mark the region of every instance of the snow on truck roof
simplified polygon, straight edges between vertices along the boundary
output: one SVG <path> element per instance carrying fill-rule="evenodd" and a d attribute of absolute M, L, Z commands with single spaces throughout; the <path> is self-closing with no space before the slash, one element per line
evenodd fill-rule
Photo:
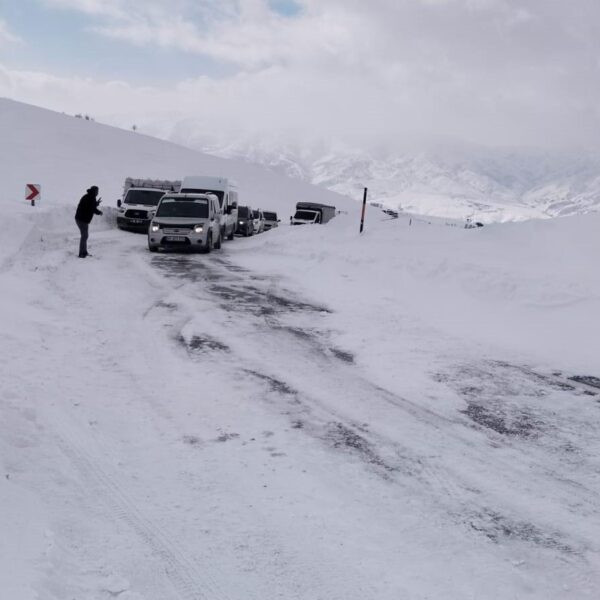
<path fill-rule="evenodd" d="M 227 188 L 236 188 L 237 186 L 236 182 L 228 177 L 216 176 L 187 176 L 183 178 L 181 188 L 198 187 L 210 188 L 218 190 L 224 190 Z"/>
<path fill-rule="evenodd" d="M 335 210 L 336 208 L 335 206 L 318 203 L 308 202 L 299 202 L 295 205 L 297 209 L 312 210 L 316 210 L 320 209 L 327 208 Z"/>
<path fill-rule="evenodd" d="M 136 189 L 153 190 L 167 192 L 178 192 L 181 186 L 181 181 L 177 180 L 165 180 L 146 178 L 138 178 L 126 177 L 124 185 L 124 193 L 131 189 Z"/>
<path fill-rule="evenodd" d="M 189 193 L 179 193 L 173 194 L 169 193 L 164 195 L 162 199 L 176 200 L 183 201 L 190 201 L 199 200 L 208 201 L 209 199 L 213 199 L 218 201 L 218 197 L 214 194 L 210 193 Z"/>

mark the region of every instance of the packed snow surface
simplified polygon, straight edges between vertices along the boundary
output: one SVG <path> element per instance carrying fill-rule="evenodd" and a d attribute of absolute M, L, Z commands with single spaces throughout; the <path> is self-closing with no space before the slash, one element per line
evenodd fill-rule
<path fill-rule="evenodd" d="M 554 600 L 596 598 L 600 584 L 600 300 L 598 215 L 464 229 L 441 220 L 391 219 L 369 208 L 365 233 L 359 237 L 357 209 L 337 196 L 234 161 L 220 161 L 148 138 L 8 102 L 0 104 L 1 121 L 3 234 L 0 238 L 1 325 L 0 329 L 0 590 L 10 600 L 121 599 L 127 600 L 266 599 L 330 600 L 517 599 Z M 169 178 L 216 169 L 241 181 L 239 190 L 259 206 L 278 210 L 285 220 L 278 229 L 249 239 L 238 238 L 210 255 L 148 253 L 144 236 L 116 230 L 111 209 L 91 224 L 90 259 L 78 260 L 74 207 L 84 188 L 97 183 L 106 198 L 116 197 L 125 175 Z M 299 196 L 335 203 L 345 211 L 325 226 L 289 227 L 284 222 Z M 21 200 L 25 183 L 42 183 L 42 201 L 34 208 Z"/>

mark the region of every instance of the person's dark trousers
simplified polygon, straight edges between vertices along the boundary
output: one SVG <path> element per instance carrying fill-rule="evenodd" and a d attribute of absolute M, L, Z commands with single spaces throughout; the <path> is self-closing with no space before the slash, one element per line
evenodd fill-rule
<path fill-rule="evenodd" d="M 76 223 L 81 233 L 79 249 L 79 257 L 86 257 L 88 253 L 87 252 L 87 248 L 88 232 L 89 224 L 82 221 L 76 219 Z"/>

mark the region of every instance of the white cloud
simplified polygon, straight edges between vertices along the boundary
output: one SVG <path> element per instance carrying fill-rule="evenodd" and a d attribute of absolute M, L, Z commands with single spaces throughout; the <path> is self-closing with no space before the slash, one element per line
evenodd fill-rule
<path fill-rule="evenodd" d="M 10 31 L 9 27 L 4 20 L 0 19 L 0 47 L 10 44 L 19 44 L 23 43 L 22 39 L 18 36 Z"/>
<path fill-rule="evenodd" d="M 176 127 L 183 119 L 189 132 L 194 119 L 205 131 L 229 129 L 274 134 L 306 135 L 357 140 L 378 139 L 396 140 L 423 135 L 453 136 L 490 144 L 541 145 L 597 144 L 600 139 L 600 41 L 595 24 L 600 22 L 600 4 L 595 0 L 578 0 L 577 6 L 557 0 L 302 0 L 300 13 L 291 19 L 272 10 L 267 0 L 44 0 L 48 5 L 79 10 L 92 16 L 94 32 L 140 45 L 152 44 L 207 56 L 237 66 L 237 74 L 219 79 L 190 79 L 168 89 L 157 86 L 151 89 L 98 81 L 54 78 L 4 68 L 0 92 L 32 101 L 31 86 L 43 86 L 45 102 L 60 110 L 83 111 L 123 124 L 134 120 L 163 133 Z"/>

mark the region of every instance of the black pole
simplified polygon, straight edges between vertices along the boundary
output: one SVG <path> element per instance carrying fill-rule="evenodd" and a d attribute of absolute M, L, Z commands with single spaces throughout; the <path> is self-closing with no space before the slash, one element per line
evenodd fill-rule
<path fill-rule="evenodd" d="M 360 232 L 361 233 L 363 232 L 364 226 L 365 212 L 366 208 L 367 192 L 368 191 L 366 187 L 365 186 L 364 191 L 362 209 L 361 215 Z"/>

